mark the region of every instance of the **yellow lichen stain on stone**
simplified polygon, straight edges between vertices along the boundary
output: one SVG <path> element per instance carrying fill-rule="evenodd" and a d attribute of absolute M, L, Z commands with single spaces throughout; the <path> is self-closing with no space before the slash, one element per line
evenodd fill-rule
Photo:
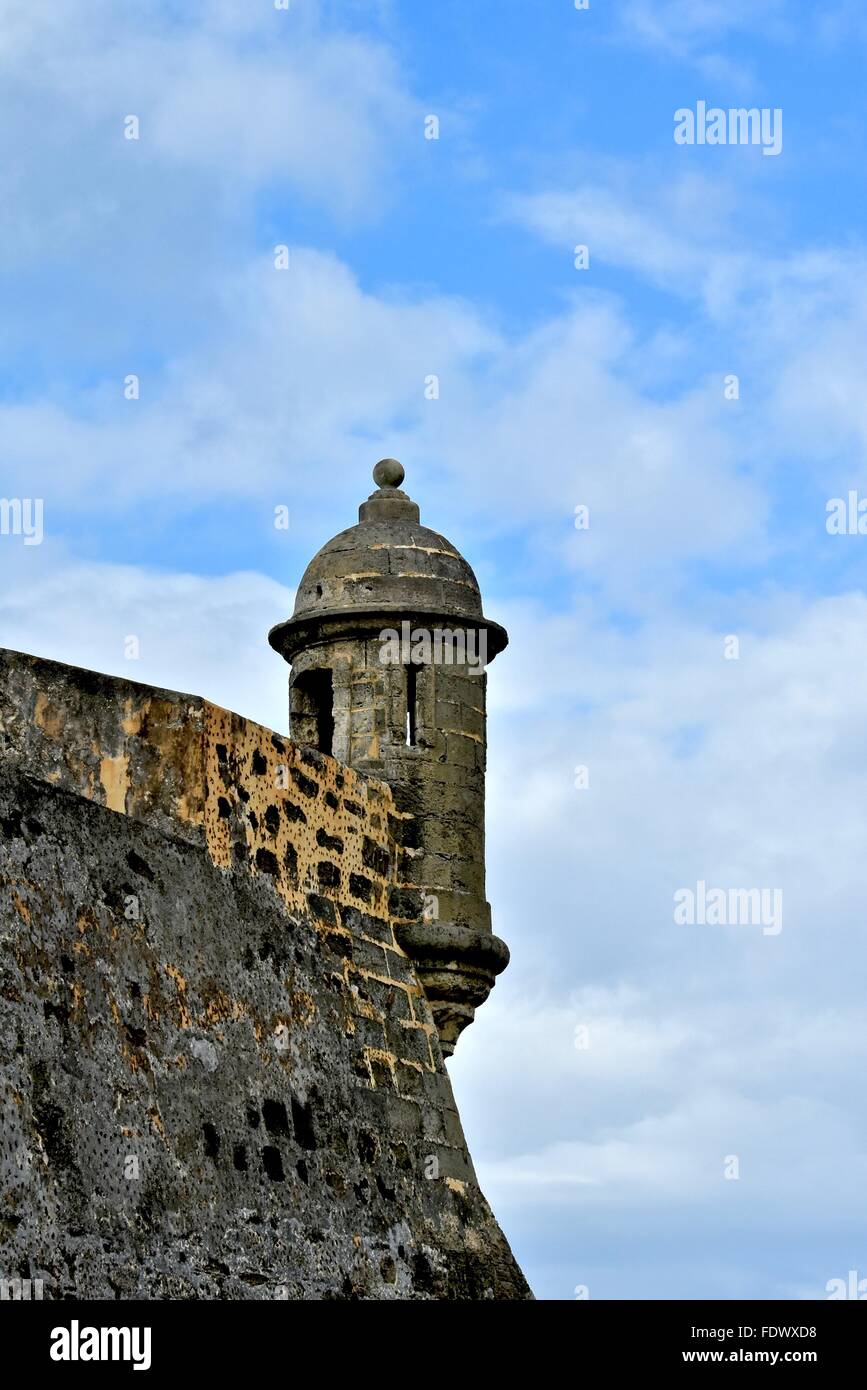
<path fill-rule="evenodd" d="M 29 909 L 17 893 L 13 891 L 12 898 L 13 906 L 18 915 L 24 922 L 30 924 L 31 916 Z"/>
<path fill-rule="evenodd" d="M 76 921 L 76 929 L 80 935 L 84 935 L 88 928 L 95 928 L 99 925 L 94 911 L 91 907 L 84 907 L 78 910 Z"/>
<path fill-rule="evenodd" d="M 372 1086 L 376 1087 L 376 1082 L 371 1063 L 374 1061 L 378 1061 L 388 1067 L 392 1078 L 392 1084 L 394 1082 L 397 1059 L 396 1055 L 386 1050 L 367 1046 L 363 1050 L 364 1056 L 370 1070 Z"/>
<path fill-rule="evenodd" d="M 297 990 L 299 991 L 290 991 L 290 997 L 293 1019 L 303 1026 L 309 1026 L 316 1014 L 317 1010 L 316 1004 L 312 996 L 308 992 Z"/>
<path fill-rule="evenodd" d="M 419 572 L 413 571 L 401 571 L 395 577 L 401 579 L 429 579 L 430 575 L 423 571 Z M 475 585 L 469 581 L 460 579 L 455 576 L 450 576 L 448 581 L 450 585 L 457 585 L 471 590 L 475 590 Z M 457 626 L 460 620 L 456 619 L 454 624 Z"/>
<path fill-rule="evenodd" d="M 174 982 L 177 990 L 177 1002 L 180 1026 L 186 1030 L 192 1025 L 186 1001 L 187 982 L 176 967 L 167 963 L 163 967 L 166 973 Z"/>
<path fill-rule="evenodd" d="M 131 741 L 127 751 L 131 753 L 132 779 L 127 798 L 127 813 L 144 820 L 157 805 L 179 822 L 200 826 L 204 816 L 204 758 L 201 711 L 197 703 L 185 704 L 149 696 L 137 707 L 132 697 L 125 702 L 121 729 Z"/>
<path fill-rule="evenodd" d="M 156 1107 L 150 1107 L 147 1112 L 153 1126 L 156 1131 L 165 1142 L 166 1139 L 165 1126 L 159 1111 Z"/>
<path fill-rule="evenodd" d="M 107 808 L 121 814 L 126 814 L 126 797 L 129 786 L 129 755 L 124 752 L 113 757 L 103 757 L 100 762 L 100 779 L 105 796 L 105 804 Z"/>
<path fill-rule="evenodd" d="M 232 999 L 223 991 L 217 990 L 210 999 L 200 1017 L 201 1026 L 213 1025 L 224 1020 L 236 1020 L 245 1015 L 246 1009 L 239 1001 Z"/>
<path fill-rule="evenodd" d="M 55 739 L 59 737 L 62 732 L 64 725 L 63 711 L 52 705 L 48 696 L 45 692 L 39 691 L 36 697 L 34 712 L 34 721 L 49 738 Z"/>
<path fill-rule="evenodd" d="M 446 1186 L 452 1191 L 464 1196 L 467 1189 L 467 1183 L 456 1178 L 447 1176 L 445 1179 Z"/>
<path fill-rule="evenodd" d="M 132 699 L 128 698 L 124 703 L 124 717 L 121 724 L 124 733 L 128 736 L 138 735 L 141 730 L 144 712 L 143 706 L 136 708 Z"/>
<path fill-rule="evenodd" d="M 483 738 L 477 734 L 462 730 L 443 728 L 442 733 L 469 739 L 480 745 L 484 742 Z"/>
<path fill-rule="evenodd" d="M 355 1002 L 355 1006 L 356 1014 L 360 1017 L 364 1017 L 374 1022 L 383 1023 L 384 1019 L 383 1013 L 374 1006 L 371 1001 L 359 997 Z"/>
<path fill-rule="evenodd" d="M 436 1072 L 436 1067 L 431 1046 L 431 1036 L 436 1031 L 435 1027 L 419 1022 L 414 1019 L 407 1020 L 401 1019 L 398 1024 L 407 1032 L 411 1031 L 425 1034 L 428 1051 L 428 1059 L 422 1063 L 424 1070 L 430 1072 Z M 409 1059 L 401 1058 L 403 1064 L 410 1065 Z"/>
<path fill-rule="evenodd" d="M 426 554 L 434 554 L 460 558 L 455 550 L 439 547 L 423 546 L 413 543 L 400 543 L 380 542 L 370 546 L 371 550 L 386 549 L 390 551 L 405 550 L 413 550 Z M 430 574 L 426 572 L 420 576 L 429 579 Z"/>
<path fill-rule="evenodd" d="M 203 798 L 197 794 L 193 797 L 181 793 L 175 800 L 175 807 L 178 818 L 194 825 L 201 825 L 204 821 L 204 811 Z"/>
<path fill-rule="evenodd" d="M 125 1063 L 134 1074 L 141 1070 L 145 1070 L 149 1069 L 147 1059 L 142 1057 L 128 1046 L 124 1044 L 121 1050 L 121 1054 Z"/>

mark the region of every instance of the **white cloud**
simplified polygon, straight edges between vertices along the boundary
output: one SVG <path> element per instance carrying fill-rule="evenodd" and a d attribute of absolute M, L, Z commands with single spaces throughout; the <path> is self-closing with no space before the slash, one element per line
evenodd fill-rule
<path fill-rule="evenodd" d="M 8 537 L 0 540 L 4 561 L 0 586 L 0 645 L 126 678 L 203 697 L 285 733 L 288 721 L 288 667 L 267 644 L 267 629 L 292 612 L 293 592 L 253 571 L 214 577 L 161 572 L 143 567 L 76 562 L 55 545 L 27 550 Z M 140 658 L 127 660 L 124 646 L 129 636 L 138 638 Z"/>
<path fill-rule="evenodd" d="M 507 339 L 467 305 L 444 297 L 385 298 L 364 291 L 344 265 L 330 257 L 294 247 L 290 271 L 276 271 L 269 259 L 257 261 L 223 285 L 216 341 L 176 359 L 162 377 L 142 373 L 140 401 L 124 401 L 121 377 L 78 399 L 74 409 L 36 401 L 0 405 L 6 491 L 17 496 L 41 495 L 67 534 L 81 509 L 92 512 L 95 496 L 107 518 L 148 497 L 177 512 L 202 499 L 256 498 L 271 505 L 288 500 L 311 543 L 336 491 L 361 501 L 371 463 L 385 454 L 403 457 L 427 522 L 446 530 L 452 512 L 470 543 L 527 524 L 557 570 L 583 572 L 638 604 L 695 555 L 755 555 L 764 544 L 764 497 L 740 466 L 720 379 L 706 382 L 692 373 L 666 401 L 644 390 L 645 354 L 614 303 L 577 304 L 528 336 Z M 578 503 L 591 507 L 591 527 L 578 540 L 573 523 Z M 440 400 L 426 401 L 423 384 L 432 372 L 440 378 Z M 326 460 L 334 489 L 323 497 L 320 471 Z"/>
<path fill-rule="evenodd" d="M 801 13 L 794 14 L 789 0 L 627 0 L 618 13 L 622 32 L 631 38 L 674 59 L 694 64 L 710 78 L 746 86 L 753 76 L 752 70 L 742 57 L 732 58 L 723 48 L 730 39 L 757 33 L 765 40 L 788 41 L 803 22 Z"/>
<path fill-rule="evenodd" d="M 859 1192 L 865 1177 L 864 1119 L 852 1104 L 865 1063 L 867 1019 L 855 963 L 862 957 L 867 819 L 862 799 L 867 756 L 859 672 L 867 659 L 867 598 L 859 592 L 821 600 L 741 599 L 741 659 L 725 661 L 720 630 L 677 619 L 667 605 L 637 633 L 597 633 L 583 610 L 554 619 L 542 609 L 505 612 L 513 647 L 491 667 L 488 798 L 488 890 L 495 928 L 512 948 L 512 963 L 449 1064 L 483 1185 L 498 1215 L 533 1262 L 547 1296 L 567 1296 L 562 1266 L 592 1264 L 597 1296 L 609 1278 L 622 1296 L 645 1259 L 661 1267 L 661 1296 L 683 1296 L 687 1274 L 670 1266 L 659 1241 L 697 1269 L 701 1296 L 820 1294 L 836 1269 L 841 1231 L 863 1239 Z M 672 891 L 700 879 L 721 886 L 781 886 L 784 930 L 774 939 L 754 927 L 676 926 Z M 804 1268 L 754 1274 L 747 1233 L 786 1243 L 795 1223 Z M 742 1242 L 716 1269 L 707 1252 L 723 1248 L 733 1219 Z M 589 765 L 590 790 L 573 788 L 573 766 Z M 739 1180 L 723 1176 L 728 1155 L 739 1158 Z M 586 1047 L 574 1046 L 577 1026 L 587 1028 Z"/>
<path fill-rule="evenodd" d="M 861 384 L 867 371 L 867 297 L 863 291 L 867 253 L 865 245 L 805 247 L 789 254 L 777 251 L 770 226 L 761 227 L 767 204 L 754 187 L 690 172 L 660 189 L 639 169 L 611 168 L 596 181 L 571 190 L 549 190 L 510 200 L 509 215 L 547 241 L 566 250 L 579 241 L 590 245 L 592 261 L 626 271 L 682 300 L 689 316 L 665 336 L 661 372 L 671 403 L 662 408 L 640 401 L 645 424 L 625 429 L 616 405 L 602 415 L 616 424 L 615 458 L 634 441 L 659 439 L 675 485 L 678 445 L 684 450 L 679 515 L 694 518 L 694 535 L 705 533 L 709 513 L 751 545 L 760 544 L 766 511 L 756 492 L 737 495 L 736 476 L 743 487 L 747 476 L 768 501 L 775 490 L 784 505 L 805 495 L 793 475 L 793 464 L 823 488 L 802 522 L 793 524 L 787 536 L 766 537 L 770 547 L 817 535 L 824 524 L 824 497 L 842 495 L 864 477 L 867 460 L 867 410 Z M 628 373 L 643 395 L 659 390 L 651 375 L 643 381 L 639 353 L 660 361 L 652 344 L 638 344 L 616 366 L 619 387 Z M 724 401 L 722 382 L 730 372 L 739 378 L 740 404 Z M 707 506 L 689 500 L 689 478 L 693 478 Z M 709 466 L 695 473 L 697 438 Z M 713 485 L 733 486 L 726 495 L 712 496 Z M 743 506 L 756 524 L 751 534 Z M 715 529 L 712 524 L 707 537 L 712 548 Z"/>
<path fill-rule="evenodd" d="M 158 193 L 159 166 L 189 169 L 212 180 L 221 197 L 247 201 L 254 183 L 269 179 L 287 179 L 299 192 L 344 212 L 361 212 L 410 140 L 409 125 L 414 109 L 389 49 L 374 38 L 327 29 L 318 19 L 318 7 L 300 3 L 284 14 L 270 5 L 244 14 L 236 4 L 196 4 L 180 15 L 167 5 L 140 11 L 97 0 L 75 10 L 48 0 L 12 1 L 0 22 L 0 67 L 7 72 L 4 127 L 11 138 L 10 116 L 26 121 L 30 161 L 41 150 L 51 168 L 72 159 L 78 168 L 107 167 L 122 181 L 121 163 L 135 160 L 151 197 L 139 200 L 143 214 Z M 61 199 L 69 184 L 53 184 L 62 201 L 54 225 L 72 233 L 73 207 Z M 85 200 L 80 236 L 91 237 L 99 204 Z M 123 120 L 128 114 L 137 115 L 141 126 L 139 142 L 123 140 Z M 17 209 L 12 225 L 25 226 L 27 206 Z M 4 161 L 7 180 L 15 175 L 17 160 Z"/>
<path fill-rule="evenodd" d="M 768 235 L 759 231 L 768 209 L 760 188 L 719 169 L 688 170 L 660 184 L 655 166 L 610 165 L 596 177 L 573 188 L 557 188 L 511 197 L 505 205 L 505 214 L 567 252 L 575 244 L 588 245 L 592 261 L 625 269 L 681 298 L 696 300 L 715 318 L 728 320 L 766 285 L 769 271 L 781 274 L 780 261 L 767 255 L 762 243 Z"/>

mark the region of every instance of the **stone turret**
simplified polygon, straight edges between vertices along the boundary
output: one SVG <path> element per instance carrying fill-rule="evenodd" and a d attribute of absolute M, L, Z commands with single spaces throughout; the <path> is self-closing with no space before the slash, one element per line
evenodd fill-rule
<path fill-rule="evenodd" d="M 491 932 L 490 908 L 485 898 L 484 789 L 486 754 L 486 665 L 508 644 L 505 629 L 484 616 L 478 583 L 468 563 L 445 537 L 420 524 L 418 505 L 400 488 L 405 471 L 395 459 L 378 462 L 373 475 L 379 488 L 359 507 L 359 522 L 330 540 L 311 561 L 298 588 L 293 616 L 270 632 L 269 643 L 290 663 L 290 725 L 292 738 L 390 784 L 398 810 L 412 815 L 405 851 L 404 880 L 423 894 L 424 914 L 401 929 L 401 944 L 412 958 L 432 1008 L 444 1054 L 450 1055 L 460 1034 L 508 961 L 508 947 Z"/>

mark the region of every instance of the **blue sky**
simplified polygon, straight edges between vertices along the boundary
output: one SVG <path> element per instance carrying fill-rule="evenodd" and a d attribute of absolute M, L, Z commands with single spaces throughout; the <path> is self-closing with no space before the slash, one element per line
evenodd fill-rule
<path fill-rule="evenodd" d="M 354 519 L 378 457 L 400 457 L 424 521 L 453 538 L 477 569 L 489 611 L 513 636 L 490 675 L 489 899 L 514 959 L 450 1067 L 482 1183 L 539 1297 L 759 1297 L 814 1298 L 854 1267 L 866 1278 L 864 1058 L 865 537 L 828 535 L 825 504 L 865 484 L 867 321 L 863 80 L 867 19 L 859 2 L 805 6 L 779 0 L 589 0 L 406 3 L 225 0 L 123 7 L 104 1 L 9 0 L 0 17 L 0 424 L 4 495 L 45 499 L 44 543 L 0 536 L 0 642 L 209 697 L 274 727 L 286 726 L 285 668 L 265 644 L 267 628 L 290 612 L 294 585 L 315 548 Z M 698 882 L 782 890 L 784 929 L 674 925 L 672 894 Z M 674 144 L 674 112 L 697 105 L 781 109 L 784 148 Z M 141 660 L 124 659 L 127 635 L 140 637 Z M 575 245 L 589 246 L 590 269 L 574 269 Z M 590 529 L 575 530 L 576 505 L 590 506 Z M 275 245 L 290 247 L 289 270 L 274 268 Z M 290 507 L 290 531 L 273 528 L 278 505 Z M 124 399 L 127 375 L 139 376 L 140 399 Z M 139 117 L 139 140 L 123 138 L 127 115 Z M 576 765 L 589 767 L 589 789 L 574 788 Z"/>

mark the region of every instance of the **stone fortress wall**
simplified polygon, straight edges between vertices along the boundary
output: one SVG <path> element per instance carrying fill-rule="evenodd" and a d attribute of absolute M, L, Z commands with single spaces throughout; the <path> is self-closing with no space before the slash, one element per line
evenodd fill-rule
<path fill-rule="evenodd" d="M 530 1291 L 478 1187 L 460 1124 L 433 1015 L 415 967 L 399 943 L 419 925 L 422 898 L 413 876 L 413 818 L 384 783 L 201 700 L 9 652 L 0 654 L 0 1277 L 39 1280 L 50 1298 L 527 1298 Z"/>

